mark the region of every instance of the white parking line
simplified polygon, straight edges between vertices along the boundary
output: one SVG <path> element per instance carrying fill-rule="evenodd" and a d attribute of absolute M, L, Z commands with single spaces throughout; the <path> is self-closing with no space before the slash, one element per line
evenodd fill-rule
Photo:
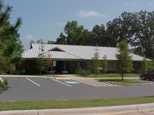
<path fill-rule="evenodd" d="M 40 87 L 40 84 L 37 83 L 29 78 L 24 78 L 29 81 L 30 81 L 30 82 L 38 87 Z"/>
<path fill-rule="evenodd" d="M 66 83 L 62 81 L 58 80 L 54 78 L 52 80 L 59 83 L 64 85 L 67 86 L 71 87 L 72 85 Z"/>

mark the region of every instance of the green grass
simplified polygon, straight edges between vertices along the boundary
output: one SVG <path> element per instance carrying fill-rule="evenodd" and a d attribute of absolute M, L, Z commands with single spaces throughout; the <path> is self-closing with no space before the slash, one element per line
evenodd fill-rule
<path fill-rule="evenodd" d="M 93 78 L 101 82 L 108 81 L 106 82 L 110 82 L 114 84 L 127 86 L 132 85 L 136 85 L 144 83 L 148 83 L 150 81 L 144 81 L 139 79 L 139 74 L 125 74 L 124 80 L 121 80 L 121 78 L 120 74 L 113 73 L 110 73 L 106 74 L 101 74 L 95 75 L 97 74 L 92 74 L 85 77 L 92 78 Z"/>
<path fill-rule="evenodd" d="M 95 75 L 97 74 L 92 74 L 85 77 L 96 78 L 110 78 L 121 79 L 121 78 L 120 74 L 114 73 L 108 73 L 106 74 L 101 74 Z M 125 74 L 125 78 L 139 78 L 139 74 Z"/>
<path fill-rule="evenodd" d="M 26 110 L 39 109 L 43 109 L 62 108 L 75 108 L 92 107 L 106 106 L 121 105 L 126 105 L 135 104 L 150 103 L 154 102 L 154 97 L 137 97 L 135 98 L 130 98 L 114 99 L 104 99 L 88 100 L 65 100 L 55 101 L 57 100 L 51 101 L 22 101 L 6 102 L 0 102 L 0 111 L 9 110 Z"/>
<path fill-rule="evenodd" d="M 139 85 L 145 83 L 150 83 L 150 81 L 145 81 L 137 79 L 126 79 L 122 80 L 118 79 L 96 79 L 101 82 L 107 81 L 113 84 L 126 86 L 137 85 Z"/>

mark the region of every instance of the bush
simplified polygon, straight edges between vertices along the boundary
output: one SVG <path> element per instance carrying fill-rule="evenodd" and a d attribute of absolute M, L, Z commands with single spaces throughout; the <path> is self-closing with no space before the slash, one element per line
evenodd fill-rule
<path fill-rule="evenodd" d="M 17 74 L 26 74 L 35 75 L 39 75 L 48 73 L 49 65 L 48 60 L 44 59 L 35 59 L 33 60 L 22 60 L 22 62 L 18 65 L 17 70 Z"/>
<path fill-rule="evenodd" d="M 79 69 L 81 70 L 77 70 L 76 73 L 77 74 L 81 75 L 82 76 L 87 76 L 91 74 L 91 71 L 83 69 Z"/>
<path fill-rule="evenodd" d="M 144 57 L 144 59 L 141 64 L 141 74 L 146 73 L 146 72 L 154 70 L 154 60 L 150 61 L 147 61 Z"/>
<path fill-rule="evenodd" d="M 7 89 L 8 87 L 8 83 L 6 79 L 2 79 L 1 77 L 0 82 L 0 92 L 2 92 L 2 91 Z"/>

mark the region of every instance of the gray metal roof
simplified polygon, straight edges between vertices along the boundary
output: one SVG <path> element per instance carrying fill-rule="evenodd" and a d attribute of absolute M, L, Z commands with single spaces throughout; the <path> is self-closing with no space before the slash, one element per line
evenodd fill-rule
<path fill-rule="evenodd" d="M 101 47 L 89 46 L 73 45 L 69 45 L 51 44 L 40 44 L 34 43 L 36 44 L 32 44 L 32 49 L 25 50 L 22 55 L 23 58 L 40 58 L 40 53 L 42 58 L 51 58 L 57 60 L 59 59 L 64 60 L 81 60 L 79 59 L 88 60 L 92 60 L 90 59 L 94 58 L 95 53 L 97 52 L 98 56 L 100 60 L 105 56 L 107 60 L 117 60 L 116 56 L 119 52 L 118 48 L 110 47 Z M 142 61 L 144 58 L 141 56 L 131 53 L 130 54 L 130 55 L 134 61 Z M 51 49 L 58 49 L 57 51 Z"/>

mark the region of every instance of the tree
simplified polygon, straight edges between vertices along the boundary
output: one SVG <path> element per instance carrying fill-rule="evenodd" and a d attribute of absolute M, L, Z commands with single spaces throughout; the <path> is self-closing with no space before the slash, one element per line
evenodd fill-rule
<path fill-rule="evenodd" d="M 154 69 L 154 60 L 147 60 L 145 57 L 141 64 L 141 74 L 144 74 L 145 72 L 150 71 Z"/>
<path fill-rule="evenodd" d="M 48 40 L 47 43 L 48 44 L 55 44 L 55 41 Z"/>
<path fill-rule="evenodd" d="M 57 39 L 56 43 L 61 44 L 67 44 L 67 40 L 65 35 L 62 33 L 60 33 L 59 37 Z"/>
<path fill-rule="evenodd" d="M 57 43 L 68 44 L 74 44 L 79 45 L 81 41 L 80 42 L 82 35 L 82 34 L 84 31 L 84 29 L 82 25 L 79 25 L 77 21 L 68 21 L 64 28 L 64 30 L 65 34 L 61 33 L 58 39 L 57 38 Z"/>
<path fill-rule="evenodd" d="M 104 25 L 104 24 L 94 26 L 91 31 L 87 30 L 81 25 L 79 25 L 77 21 L 71 21 L 66 24 L 64 29 L 64 33 L 61 33 L 58 39 L 57 38 L 57 43 L 68 44 L 82 45 L 103 46 L 115 47 L 123 40 L 127 40 L 129 45 L 136 48 L 135 49 L 135 53 L 139 54 L 151 59 L 154 59 L 154 11 L 150 12 L 144 11 L 141 11 L 137 12 L 124 12 L 117 18 L 115 18 Z"/>
<path fill-rule="evenodd" d="M 18 31 L 20 27 L 21 23 L 21 19 L 18 18 L 15 24 L 11 24 L 10 19 L 10 15 L 12 7 L 6 6 L 0 0 L 0 55 L 1 61 L 0 59 L 1 66 L 0 70 L 2 74 L 4 72 L 11 72 L 15 70 L 15 66 L 20 60 L 21 55 L 22 51 L 23 51 L 21 42 L 19 38 L 19 34 Z M 3 68 L 2 70 L 1 68 Z"/>
<path fill-rule="evenodd" d="M 148 71 L 148 63 L 146 59 L 145 57 L 141 64 L 141 72 L 142 74 Z"/>
<path fill-rule="evenodd" d="M 136 43 L 134 44 L 141 49 L 140 52 L 141 50 L 141 54 L 145 55 L 147 57 L 152 59 L 153 58 L 154 58 L 154 31 L 153 32 L 154 28 L 154 12 L 141 11 L 135 14 L 134 15 L 134 24 L 132 25 L 132 29 L 136 29 L 135 36 L 136 34 L 134 41 L 137 41 L 132 43 Z"/>
<path fill-rule="evenodd" d="M 20 66 L 20 69 L 19 74 L 26 74 L 35 75 L 44 74 L 48 73 L 49 65 L 48 60 L 41 58 L 40 59 L 30 60 L 22 60 L 22 62 Z"/>
<path fill-rule="evenodd" d="M 103 24 L 99 25 L 95 25 L 92 29 L 91 31 L 90 31 L 86 29 L 81 25 L 79 25 L 77 21 L 70 21 L 65 25 L 64 32 L 65 33 L 60 33 L 59 37 L 57 38 L 57 42 L 55 43 L 62 44 L 69 44 L 82 45 L 86 45 L 97 46 L 95 45 L 102 46 L 113 46 L 115 47 L 116 45 L 116 41 L 115 43 L 114 37 L 109 36 L 111 35 L 110 31 L 106 31 L 105 25 Z"/>
<path fill-rule="evenodd" d="M 94 54 L 94 58 L 93 56 L 91 63 L 92 61 L 91 68 L 92 73 L 97 74 L 101 73 L 100 72 L 101 65 L 101 61 L 99 59 L 99 54 L 97 50 L 97 48 L 95 53 Z"/>
<path fill-rule="evenodd" d="M 124 40 L 120 42 L 118 46 L 119 50 L 119 54 L 117 55 L 118 63 L 118 68 L 121 75 L 121 80 L 124 80 L 124 74 L 128 72 L 131 72 L 133 70 L 132 59 L 131 61 L 131 56 L 129 56 L 128 49 L 128 42 L 125 40 Z"/>
<path fill-rule="evenodd" d="M 154 11 L 150 12 L 145 11 L 141 11 L 139 12 L 132 13 L 130 12 L 123 12 L 119 18 L 116 18 L 111 21 L 110 20 L 107 24 L 107 30 L 111 35 L 111 37 L 114 37 L 116 42 L 117 43 L 124 39 L 127 39 L 130 45 L 137 48 L 137 53 L 152 59 L 153 57 L 154 59 L 154 30 Z"/>
<path fill-rule="evenodd" d="M 80 45 L 87 45 L 96 46 L 96 41 L 94 36 L 96 35 L 92 32 L 88 30 L 84 30 L 81 37 L 80 38 Z"/>
<path fill-rule="evenodd" d="M 90 37 L 93 37 L 93 45 L 97 45 L 100 46 L 104 44 L 105 42 L 104 43 L 105 38 L 104 40 L 105 31 L 105 27 L 102 23 L 102 25 L 95 25 L 92 30 L 93 36 Z"/>
<path fill-rule="evenodd" d="M 6 57 L 0 55 L 0 66 L 1 64 L 0 69 L 0 73 L 4 73 L 9 70 L 8 66 L 9 62 L 8 63 L 8 58 L 4 58 Z"/>
<path fill-rule="evenodd" d="M 107 72 L 107 68 L 108 64 L 107 58 L 108 57 L 104 56 L 102 62 L 101 67 L 102 65 L 102 71 L 103 73 Z"/>
<path fill-rule="evenodd" d="M 154 70 L 154 60 L 150 60 L 152 61 L 148 61 L 148 66 L 149 64 L 148 69 L 150 70 Z"/>
<path fill-rule="evenodd" d="M 118 43 L 123 40 L 127 38 L 126 33 L 127 35 L 127 31 L 124 29 L 124 25 L 121 18 L 117 18 L 113 19 L 113 20 L 108 22 L 107 24 L 107 28 L 106 32 L 108 39 L 112 39 L 110 40 L 113 46 L 117 46 Z"/>

